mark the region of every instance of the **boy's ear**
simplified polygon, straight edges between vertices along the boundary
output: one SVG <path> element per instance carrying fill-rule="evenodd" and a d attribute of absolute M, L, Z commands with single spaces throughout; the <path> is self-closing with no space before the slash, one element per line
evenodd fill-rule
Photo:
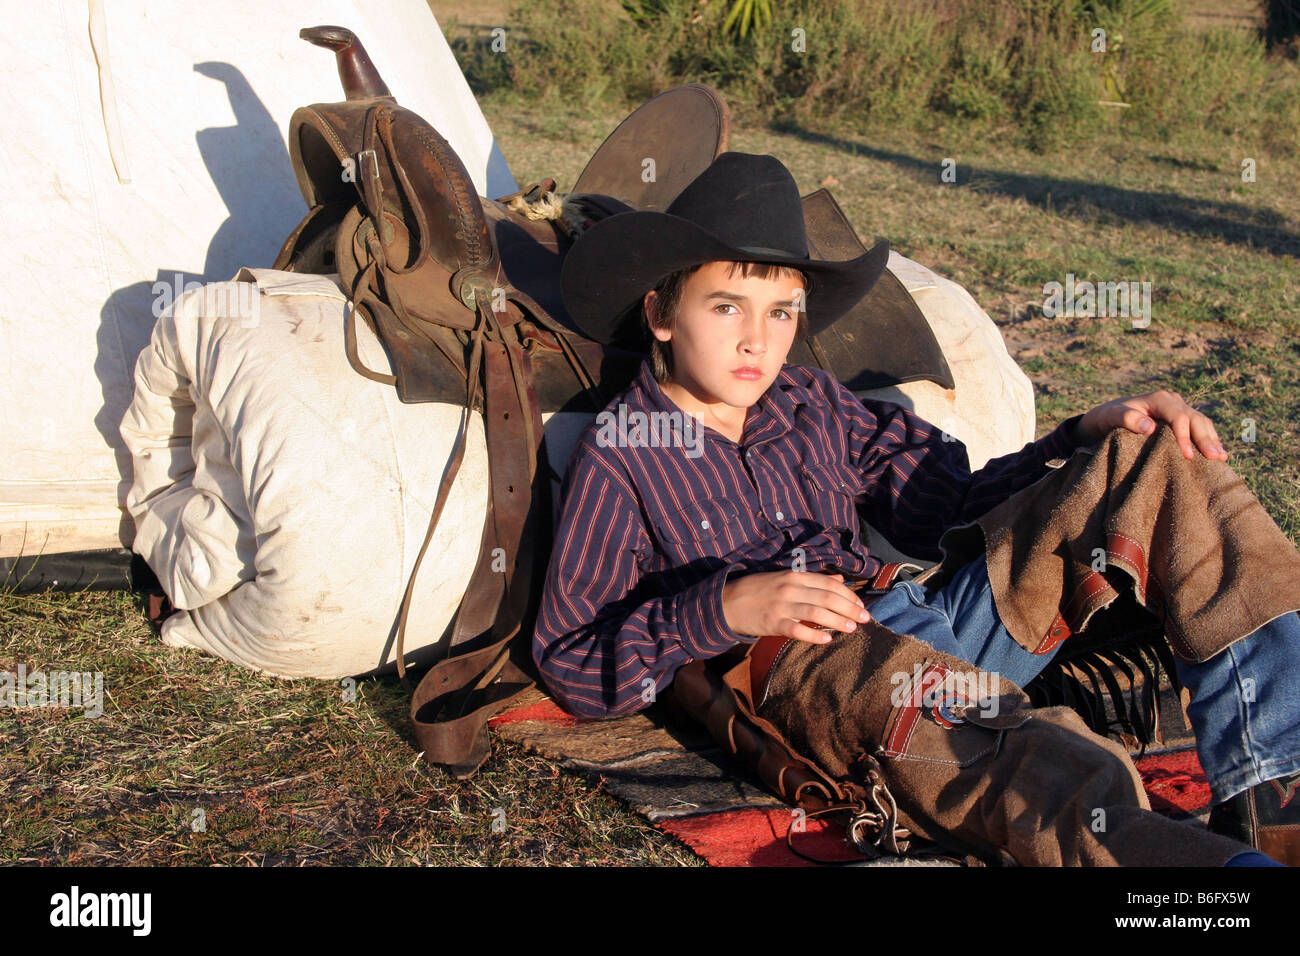
<path fill-rule="evenodd" d="M 646 313 L 647 319 L 652 318 L 656 321 L 660 319 L 658 308 L 660 304 L 658 293 L 654 290 L 649 290 L 643 298 L 643 307 Z M 671 330 L 659 328 L 650 323 L 647 323 L 653 336 L 660 341 L 665 342 L 671 340 Z"/>

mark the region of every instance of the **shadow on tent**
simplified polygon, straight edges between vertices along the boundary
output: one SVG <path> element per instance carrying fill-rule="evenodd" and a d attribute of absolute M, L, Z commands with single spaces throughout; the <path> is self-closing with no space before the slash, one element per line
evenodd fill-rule
<path fill-rule="evenodd" d="M 160 268 L 154 282 L 140 281 L 116 289 L 107 297 L 101 310 L 94 370 L 105 400 L 95 416 L 95 427 L 115 453 L 120 478 L 116 499 L 123 503 L 132 481 L 132 463 L 118 430 L 131 399 L 130 387 L 124 390 L 119 378 L 122 367 L 133 373 L 136 356 L 148 345 L 158 314 L 189 284 L 228 280 L 243 266 L 270 267 L 283 240 L 306 212 L 279 126 L 241 72 L 228 62 L 202 62 L 194 65 L 194 71 L 224 84 L 235 119 L 234 125 L 197 130 L 194 135 L 207 170 L 229 214 L 210 240 L 202 272 Z M 0 580 L 21 591 L 41 590 L 126 589 L 161 592 L 151 571 L 129 548 L 135 530 L 125 512 L 118 531 L 124 548 L 0 559 Z M 182 222 L 188 212 L 182 208 L 171 211 Z"/>

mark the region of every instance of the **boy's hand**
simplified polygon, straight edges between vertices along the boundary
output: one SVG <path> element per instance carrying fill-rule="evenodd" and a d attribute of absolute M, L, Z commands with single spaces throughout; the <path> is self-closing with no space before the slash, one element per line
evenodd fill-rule
<path fill-rule="evenodd" d="M 738 634 L 758 636 L 780 635 L 820 645 L 831 641 L 831 634 L 812 625 L 823 625 L 834 630 L 852 632 L 870 617 L 862 600 L 843 583 L 843 576 L 813 572 L 780 571 L 756 573 L 728 581 L 723 589 L 723 610 L 727 624 Z"/>
<path fill-rule="evenodd" d="M 1228 454 L 1219 440 L 1216 429 L 1209 418 L 1189 405 L 1177 393 L 1161 390 L 1150 394 L 1113 400 L 1098 406 L 1087 412 L 1078 424 L 1081 439 L 1088 444 L 1101 440 L 1111 429 L 1122 426 L 1138 434 L 1151 434 L 1160 420 L 1171 426 L 1185 458 L 1194 460 L 1197 448 L 1205 457 L 1226 461 Z"/>

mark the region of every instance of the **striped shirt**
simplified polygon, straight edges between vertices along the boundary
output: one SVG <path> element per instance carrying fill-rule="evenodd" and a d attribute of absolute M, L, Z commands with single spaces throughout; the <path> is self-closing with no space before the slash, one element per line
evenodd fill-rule
<path fill-rule="evenodd" d="M 964 445 L 897 404 L 858 397 L 824 370 L 788 364 L 749 411 L 739 444 L 685 414 L 662 391 L 646 359 L 632 384 L 612 400 L 580 437 L 563 479 L 559 520 L 533 639 L 533 657 L 553 697 L 575 715 L 597 717 L 630 713 L 648 706 L 682 665 L 757 639 L 734 632 L 723 617 L 722 592 L 729 575 L 799 568 L 812 572 L 834 567 L 859 576 L 873 575 L 884 562 L 862 544 L 858 520 L 867 521 L 906 555 L 938 561 L 938 539 L 948 527 L 974 520 L 1048 472 L 1048 460 L 1070 457 L 1075 416 L 1015 453 L 992 460 L 972 475 Z"/>

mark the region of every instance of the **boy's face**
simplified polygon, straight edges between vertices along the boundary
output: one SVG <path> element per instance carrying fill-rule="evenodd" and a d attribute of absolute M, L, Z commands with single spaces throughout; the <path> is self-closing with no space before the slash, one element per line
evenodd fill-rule
<path fill-rule="evenodd" d="M 803 307 L 804 283 L 798 273 L 788 272 L 769 279 L 728 274 L 730 262 L 714 262 L 704 265 L 687 279 L 671 329 L 651 329 L 658 340 L 672 343 L 673 385 L 700 406 L 686 411 L 711 410 L 725 418 L 730 416 L 722 406 L 748 410 L 775 380 L 793 344 L 797 326 L 796 307 Z M 759 370 L 755 378 L 743 378 L 735 373 L 746 366 Z M 652 303 L 655 292 L 649 292 L 648 303 Z"/>

